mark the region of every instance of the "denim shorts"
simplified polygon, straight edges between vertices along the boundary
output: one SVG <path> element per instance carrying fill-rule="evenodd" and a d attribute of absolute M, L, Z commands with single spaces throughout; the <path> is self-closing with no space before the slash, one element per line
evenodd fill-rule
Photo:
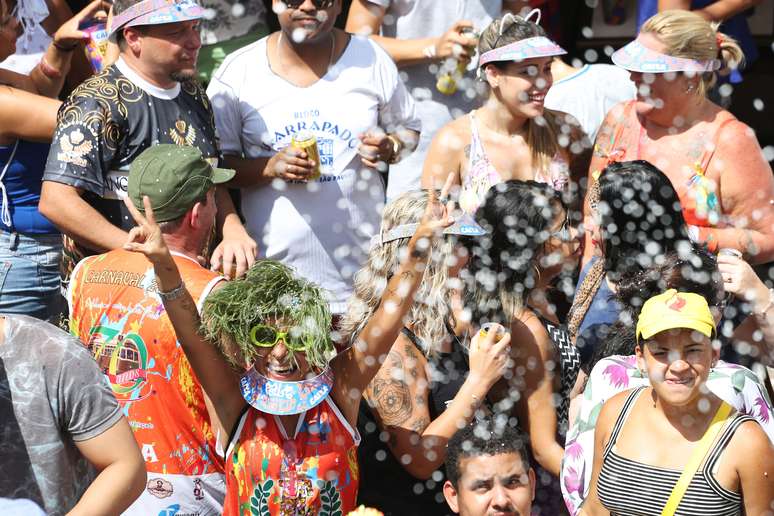
<path fill-rule="evenodd" d="M 64 312 L 65 303 L 60 291 L 59 263 L 62 249 L 62 236 L 57 234 L 40 235 L 13 233 L 0 230 L 0 313 L 21 314 L 43 319 L 56 324 Z"/>

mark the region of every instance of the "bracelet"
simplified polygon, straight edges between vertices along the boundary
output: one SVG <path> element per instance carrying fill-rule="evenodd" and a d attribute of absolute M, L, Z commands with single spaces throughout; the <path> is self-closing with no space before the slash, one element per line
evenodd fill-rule
<path fill-rule="evenodd" d="M 165 302 L 174 300 L 180 298 L 186 291 L 185 286 L 181 279 L 181 282 L 179 286 L 171 290 L 166 292 L 159 290 L 158 293 L 160 298 Z"/>
<path fill-rule="evenodd" d="M 769 289 L 769 300 L 767 304 L 764 308 L 764 309 L 758 312 L 754 312 L 754 315 L 758 317 L 765 317 L 767 313 L 774 305 L 774 289 Z"/>
<path fill-rule="evenodd" d="M 57 41 L 53 41 L 52 44 L 56 49 L 60 51 L 65 53 L 74 51 L 75 49 L 78 45 L 78 43 L 76 43 L 69 47 L 63 46 L 59 43 Z"/>
<path fill-rule="evenodd" d="M 425 57 L 429 59 L 435 59 L 437 55 L 437 52 L 435 44 L 431 44 L 423 48 L 422 52 Z"/>
<path fill-rule="evenodd" d="M 43 75 L 51 79 L 58 79 L 62 78 L 62 71 L 51 66 L 46 60 L 44 55 L 39 62 L 38 67 Z"/>

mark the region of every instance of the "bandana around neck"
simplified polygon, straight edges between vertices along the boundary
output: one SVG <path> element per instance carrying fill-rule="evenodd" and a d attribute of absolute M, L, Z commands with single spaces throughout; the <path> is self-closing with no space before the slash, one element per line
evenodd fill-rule
<path fill-rule="evenodd" d="M 253 407 L 263 412 L 276 415 L 289 415 L 302 413 L 320 404 L 329 394 L 333 384 L 334 375 L 330 366 L 326 366 L 322 373 L 310 379 L 298 381 L 282 381 L 270 379 L 260 373 L 253 367 L 242 376 L 240 382 L 240 389 L 245 400 Z"/>
<path fill-rule="evenodd" d="M 703 60 L 697 60 L 672 56 L 658 52 L 644 45 L 641 36 L 612 54 L 611 58 L 614 64 L 630 71 L 646 73 L 687 72 L 701 73 L 714 71 L 720 68 L 720 63 L 717 59 Z"/>

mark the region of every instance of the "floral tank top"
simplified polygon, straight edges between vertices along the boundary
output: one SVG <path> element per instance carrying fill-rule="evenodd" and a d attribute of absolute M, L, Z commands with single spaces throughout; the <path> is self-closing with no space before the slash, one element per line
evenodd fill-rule
<path fill-rule="evenodd" d="M 223 515 L 228 516 L 313 516 L 341 516 L 355 509 L 359 478 L 357 453 L 360 437 L 344 418 L 329 396 L 322 403 L 300 415 L 294 436 L 288 436 L 278 417 L 249 407 L 241 418 L 230 442 L 226 457 L 226 497 Z"/>
<path fill-rule="evenodd" d="M 680 169 L 679 175 L 665 172 L 669 177 L 680 200 L 684 217 L 688 224 L 699 227 L 723 227 L 722 208 L 718 196 L 718 186 L 716 181 L 705 176 L 711 162 L 723 126 L 735 120 L 734 116 L 729 116 L 719 124 L 712 135 L 702 135 L 707 143 L 699 156 L 693 161 L 688 161 L 678 165 Z M 595 148 L 595 152 L 604 153 L 607 157 L 607 163 L 642 159 L 641 144 L 646 131 L 634 108 L 636 101 L 629 101 L 624 109 L 623 120 L 614 130 L 606 149 Z"/>
<path fill-rule="evenodd" d="M 489 189 L 503 180 L 488 158 L 480 138 L 474 113 L 470 112 L 471 128 L 471 140 L 468 173 L 463 176 L 459 202 L 460 206 L 465 212 L 473 214 L 483 202 Z M 557 152 L 550 164 L 548 174 L 541 171 L 535 171 L 534 180 L 540 182 L 548 184 L 558 191 L 564 191 L 568 186 L 570 177 L 569 170 L 569 165 L 562 155 Z"/>

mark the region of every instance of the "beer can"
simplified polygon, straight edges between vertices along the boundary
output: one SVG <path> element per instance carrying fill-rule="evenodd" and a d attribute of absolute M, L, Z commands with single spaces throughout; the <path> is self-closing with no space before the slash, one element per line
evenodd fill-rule
<path fill-rule="evenodd" d="M 91 66 L 95 73 L 99 73 L 104 67 L 104 59 L 107 55 L 108 35 L 105 22 L 97 19 L 92 19 L 83 21 L 79 24 L 79 30 L 87 33 L 90 36 L 85 45 L 85 52 Z"/>
<path fill-rule="evenodd" d="M 294 134 L 291 140 L 291 146 L 297 149 L 302 150 L 307 153 L 307 159 L 311 160 L 315 163 L 312 175 L 309 178 L 309 180 L 316 180 L 320 178 L 321 173 L 320 159 L 316 136 L 310 132 L 305 131 L 301 131 Z"/>
<path fill-rule="evenodd" d="M 741 259 L 743 258 L 743 254 L 739 250 L 732 248 L 722 248 L 718 250 L 718 255 L 720 255 L 733 256 L 738 258 Z"/>

